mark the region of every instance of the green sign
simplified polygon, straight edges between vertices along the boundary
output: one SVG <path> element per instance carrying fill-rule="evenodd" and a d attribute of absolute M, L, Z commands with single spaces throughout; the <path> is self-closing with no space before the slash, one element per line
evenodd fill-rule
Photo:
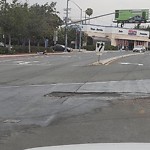
<path fill-rule="evenodd" d="M 147 9 L 138 9 L 140 10 L 134 9 L 136 10 L 132 9 L 134 10 L 115 10 L 115 20 L 119 23 L 123 23 L 121 22 L 128 23 L 137 23 L 141 22 L 142 23 L 146 23 L 147 21 L 148 19 L 149 21 L 149 10 Z"/>

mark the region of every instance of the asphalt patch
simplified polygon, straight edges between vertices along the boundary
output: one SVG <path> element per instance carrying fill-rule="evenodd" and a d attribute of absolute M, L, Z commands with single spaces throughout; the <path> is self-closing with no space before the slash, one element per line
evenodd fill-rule
<path fill-rule="evenodd" d="M 59 98 L 68 97 L 75 97 L 73 96 L 78 97 L 90 97 L 90 96 L 94 97 L 98 97 L 103 96 L 104 97 L 105 96 L 110 97 L 108 96 L 113 97 L 118 97 L 122 95 L 123 94 L 113 92 L 109 93 L 111 92 L 61 92 L 57 91 L 59 92 L 52 92 L 46 95 L 43 96 L 56 97 L 61 97 Z"/>

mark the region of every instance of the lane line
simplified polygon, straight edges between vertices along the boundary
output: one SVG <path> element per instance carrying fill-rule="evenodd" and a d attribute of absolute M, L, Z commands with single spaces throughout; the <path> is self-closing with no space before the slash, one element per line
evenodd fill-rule
<path fill-rule="evenodd" d="M 143 66 L 145 64 L 134 63 L 126 62 L 122 62 L 118 64 L 125 65 L 132 65 Z"/>

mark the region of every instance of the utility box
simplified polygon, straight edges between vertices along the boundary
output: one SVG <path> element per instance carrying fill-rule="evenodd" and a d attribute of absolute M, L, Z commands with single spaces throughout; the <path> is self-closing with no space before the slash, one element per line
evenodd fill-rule
<path fill-rule="evenodd" d="M 98 55 L 102 55 L 102 54 L 104 51 L 105 46 L 105 42 L 97 42 L 96 45 L 96 54 Z"/>

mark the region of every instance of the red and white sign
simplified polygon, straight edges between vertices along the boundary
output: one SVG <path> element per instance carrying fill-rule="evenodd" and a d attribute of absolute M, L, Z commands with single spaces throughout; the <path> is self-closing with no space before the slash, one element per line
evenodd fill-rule
<path fill-rule="evenodd" d="M 137 35 L 137 31 L 135 30 L 129 30 L 128 33 L 128 35 Z"/>

